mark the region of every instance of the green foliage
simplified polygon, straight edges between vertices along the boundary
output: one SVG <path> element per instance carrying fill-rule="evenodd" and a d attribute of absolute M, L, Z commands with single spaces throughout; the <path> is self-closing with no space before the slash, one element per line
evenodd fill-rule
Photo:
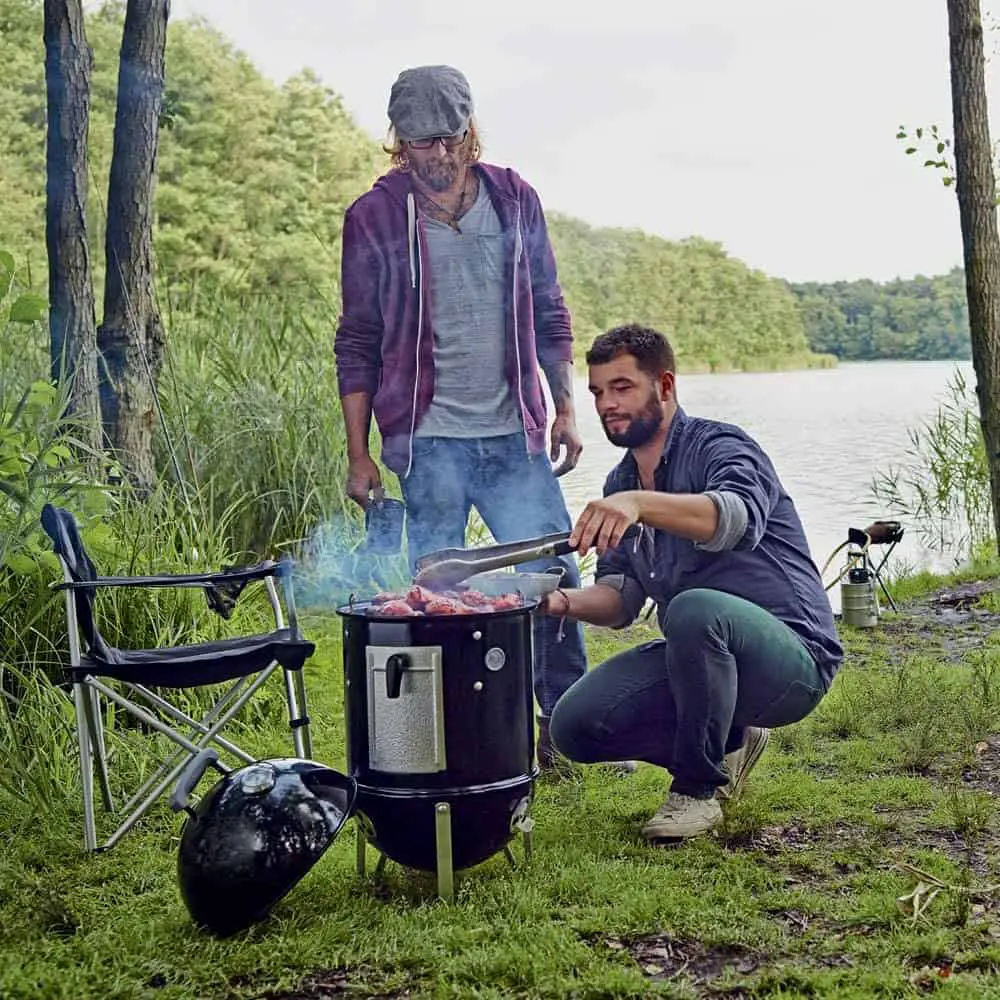
<path fill-rule="evenodd" d="M 915 127 L 912 132 L 904 125 L 900 125 L 895 138 L 905 144 L 905 153 L 909 156 L 923 154 L 925 158 L 922 166 L 939 171 L 944 186 L 951 187 L 955 181 L 955 173 L 953 144 L 951 138 L 945 136 L 937 124 L 924 127 Z"/>
<path fill-rule="evenodd" d="M 957 369 L 947 384 L 947 398 L 930 419 L 909 430 L 910 445 L 902 461 L 878 474 L 872 488 L 876 498 L 888 511 L 913 523 L 924 543 L 933 550 L 950 554 L 958 562 L 973 557 L 992 541 L 994 535 L 989 469 L 975 393 Z"/>
<path fill-rule="evenodd" d="M 795 299 L 783 284 L 727 256 L 721 245 L 693 237 L 676 244 L 635 230 L 593 228 L 577 220 L 553 214 L 549 226 L 565 296 L 574 318 L 577 354 L 581 357 L 597 334 L 622 323 L 638 322 L 660 329 L 669 336 L 684 370 L 742 370 L 823 363 L 811 354 Z"/>
<path fill-rule="evenodd" d="M 868 280 L 828 283 L 804 283 L 790 286 L 798 299 L 810 346 L 815 351 L 832 353 L 842 360 L 909 359 L 967 359 L 971 351 L 964 272 L 957 267 L 946 275 L 928 278 L 921 276 L 908 280 L 899 279 L 882 284 Z"/>
<path fill-rule="evenodd" d="M 45 665 L 51 664 L 51 637 L 61 632 L 55 621 L 56 601 L 47 584 L 58 575 L 58 564 L 40 528 L 40 511 L 45 501 L 61 499 L 85 512 L 101 505 L 103 496 L 86 479 L 77 460 L 72 422 L 63 419 L 64 400 L 54 386 L 36 373 L 43 367 L 44 356 L 34 347 L 44 338 L 44 326 L 23 304 L 25 299 L 11 253 L 0 251 L 0 289 L 0 342 L 3 346 L 4 365 L 0 369 L 0 675 L 8 666 L 28 660 Z"/>

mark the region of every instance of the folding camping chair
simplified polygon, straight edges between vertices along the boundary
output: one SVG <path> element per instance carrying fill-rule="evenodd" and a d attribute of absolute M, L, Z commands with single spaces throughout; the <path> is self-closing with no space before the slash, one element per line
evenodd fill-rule
<path fill-rule="evenodd" d="M 75 519 L 68 511 L 48 504 L 42 510 L 41 522 L 63 567 L 64 581 L 52 586 L 65 592 L 69 655 L 68 672 L 72 681 L 81 766 L 85 849 L 98 850 L 93 788 L 95 762 L 104 805 L 109 812 L 115 812 L 111 791 L 102 712 L 102 698 L 177 745 L 116 813 L 126 817 L 99 849 L 111 848 L 174 782 L 191 757 L 211 743 L 246 764 L 255 759 L 221 733 L 279 667 L 283 669 L 289 718 L 296 757 L 310 758 L 312 753 L 302 668 L 316 647 L 302 637 L 297 621 L 291 577 L 292 562 L 286 559 L 202 574 L 102 578 L 84 549 Z M 100 633 L 95 612 L 95 596 L 99 587 L 203 588 L 210 607 L 228 620 L 239 594 L 252 581 L 264 581 L 275 618 L 275 630 L 265 633 L 159 649 L 122 649 L 111 646 Z M 200 720 L 168 701 L 168 692 L 218 684 L 225 688 Z M 286 626 L 275 580 L 280 581 L 289 622 Z M 224 773 L 230 769 L 220 762 L 218 766 Z"/>

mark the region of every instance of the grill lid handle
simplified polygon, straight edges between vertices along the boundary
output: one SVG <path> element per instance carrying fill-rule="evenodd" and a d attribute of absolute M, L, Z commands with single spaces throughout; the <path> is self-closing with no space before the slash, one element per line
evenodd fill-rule
<path fill-rule="evenodd" d="M 390 655 L 386 662 L 386 698 L 395 699 L 400 696 L 402 675 L 411 665 L 410 657 L 404 653 Z"/>

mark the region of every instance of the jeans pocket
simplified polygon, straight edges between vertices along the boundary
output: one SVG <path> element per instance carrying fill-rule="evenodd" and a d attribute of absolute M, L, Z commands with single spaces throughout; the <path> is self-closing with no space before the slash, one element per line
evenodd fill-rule
<path fill-rule="evenodd" d="M 822 690 L 798 680 L 792 680 L 780 694 L 744 721 L 740 720 L 742 725 L 753 725 L 773 728 L 795 723 L 806 717 L 818 704 L 824 694 Z"/>

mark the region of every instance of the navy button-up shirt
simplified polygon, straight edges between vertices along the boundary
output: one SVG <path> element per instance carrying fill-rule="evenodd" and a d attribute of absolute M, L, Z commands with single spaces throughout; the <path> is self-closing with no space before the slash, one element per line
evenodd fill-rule
<path fill-rule="evenodd" d="M 632 526 L 619 545 L 598 559 L 596 581 L 621 591 L 627 616 L 622 626 L 636 619 L 648 597 L 655 601 L 662 629 L 668 604 L 678 593 L 695 588 L 708 588 L 739 596 L 771 612 L 797 634 L 816 662 L 824 682 L 828 687 L 843 658 L 830 603 L 810 553 L 799 515 L 764 450 L 738 426 L 689 416 L 677 407 L 655 476 L 655 490 L 670 493 L 734 494 L 746 507 L 747 519 L 744 533 L 723 551 L 644 526 Z M 637 464 L 630 452 L 605 480 L 604 495 L 641 488 Z"/>

